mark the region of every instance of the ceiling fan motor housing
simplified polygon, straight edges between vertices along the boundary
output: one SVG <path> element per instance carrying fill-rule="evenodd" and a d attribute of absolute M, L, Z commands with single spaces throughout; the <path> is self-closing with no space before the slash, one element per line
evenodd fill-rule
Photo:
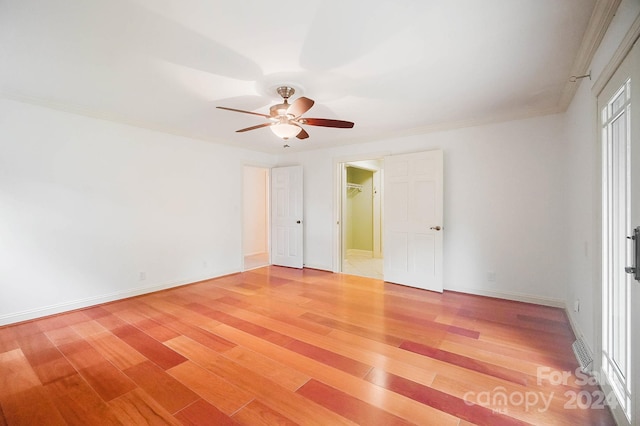
<path fill-rule="evenodd" d="M 295 93 L 295 89 L 291 87 L 287 86 L 279 86 L 276 90 L 279 95 L 284 99 L 283 103 L 274 105 L 270 107 L 270 114 L 272 118 L 285 117 L 292 119 L 294 116 L 286 113 L 290 105 L 287 100 Z"/>
<path fill-rule="evenodd" d="M 283 104 L 277 104 L 270 107 L 270 116 L 273 118 L 283 117 L 287 117 L 288 116 L 287 111 L 288 110 L 290 105 L 287 103 L 286 98 Z M 289 118 L 294 118 L 291 114 Z"/>
<path fill-rule="evenodd" d="M 286 86 L 282 86 L 277 88 L 277 92 L 281 97 L 285 99 L 285 101 L 295 93 L 295 89 L 291 87 Z"/>

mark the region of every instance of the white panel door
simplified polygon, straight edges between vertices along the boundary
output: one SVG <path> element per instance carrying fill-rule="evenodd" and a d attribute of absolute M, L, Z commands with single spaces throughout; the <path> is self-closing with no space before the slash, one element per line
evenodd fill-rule
<path fill-rule="evenodd" d="M 272 264 L 277 265 L 298 268 L 303 268 L 303 173 L 302 166 L 277 167 L 271 170 L 271 214 Z"/>
<path fill-rule="evenodd" d="M 443 260 L 442 255 L 443 233 L 442 229 L 443 215 L 443 154 L 441 150 L 384 157 L 384 207 L 385 217 L 383 229 L 385 249 L 384 260 L 384 280 L 391 282 L 441 292 L 443 291 L 442 267 Z"/>

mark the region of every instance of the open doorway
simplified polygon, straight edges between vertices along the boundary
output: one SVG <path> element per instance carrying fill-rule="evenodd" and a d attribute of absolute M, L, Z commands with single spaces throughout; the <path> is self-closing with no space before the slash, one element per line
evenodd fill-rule
<path fill-rule="evenodd" d="M 382 230 L 383 211 L 382 206 L 382 183 L 383 163 L 382 159 L 342 162 L 341 221 L 341 271 L 348 274 L 383 279 L 383 253 Z"/>
<path fill-rule="evenodd" d="M 443 210 L 444 206 L 443 185 L 444 164 L 442 149 L 404 154 L 378 154 L 365 161 L 355 158 L 335 159 L 335 199 L 336 229 L 334 240 L 334 271 L 368 276 L 394 283 L 439 292 L 443 292 Z M 353 224 L 362 224 L 367 214 L 357 213 L 350 203 L 349 191 L 357 195 L 366 190 L 364 183 L 356 180 L 348 181 L 350 167 L 372 172 L 373 234 L 373 249 L 370 259 L 356 259 L 366 264 L 374 264 L 380 258 L 381 267 L 372 272 L 356 268 L 352 269 L 351 254 L 364 254 L 359 247 L 348 244 Z M 356 172 L 365 175 L 365 180 L 369 179 L 366 173 Z M 355 240 L 351 235 L 351 244 Z"/>
<path fill-rule="evenodd" d="M 243 271 L 270 265 L 269 222 L 269 168 L 244 166 L 243 171 Z"/>

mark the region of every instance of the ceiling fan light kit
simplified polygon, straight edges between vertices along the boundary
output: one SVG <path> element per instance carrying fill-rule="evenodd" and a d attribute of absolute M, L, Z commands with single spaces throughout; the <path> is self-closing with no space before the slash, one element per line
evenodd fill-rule
<path fill-rule="evenodd" d="M 277 123 L 270 126 L 271 131 L 277 136 L 285 140 L 298 135 L 302 130 L 302 128 L 296 125 L 285 122 Z"/>
<path fill-rule="evenodd" d="M 295 93 L 295 89 L 289 86 L 280 86 L 275 90 L 283 99 L 282 103 L 271 106 L 269 110 L 269 114 L 265 114 L 225 107 L 219 106 L 216 108 L 237 112 L 261 116 L 269 120 L 269 122 L 238 130 L 235 132 L 244 132 L 264 127 L 270 127 L 271 131 L 277 136 L 285 140 L 294 137 L 301 139 L 306 139 L 310 135 L 300 126 L 303 124 L 317 126 L 339 128 L 352 128 L 355 123 L 346 121 L 320 118 L 302 118 L 301 116 L 311 108 L 315 102 L 309 98 L 303 97 L 298 98 L 290 105 L 288 101 L 291 96 Z"/>

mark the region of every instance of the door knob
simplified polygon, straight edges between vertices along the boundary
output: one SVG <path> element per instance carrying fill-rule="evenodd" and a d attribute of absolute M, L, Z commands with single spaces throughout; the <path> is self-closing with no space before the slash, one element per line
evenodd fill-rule
<path fill-rule="evenodd" d="M 299 220 L 298 219 L 296 223 L 299 224 L 302 222 Z"/>
<path fill-rule="evenodd" d="M 430 227 L 431 231 L 432 230 L 440 231 L 442 228 L 440 226 L 436 226 L 434 227 Z"/>

